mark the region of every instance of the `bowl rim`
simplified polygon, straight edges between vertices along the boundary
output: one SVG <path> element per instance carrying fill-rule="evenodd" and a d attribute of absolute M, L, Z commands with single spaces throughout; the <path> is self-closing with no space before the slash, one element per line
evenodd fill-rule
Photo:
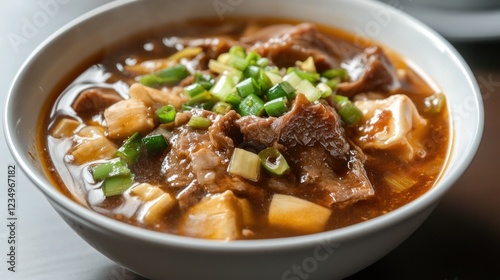
<path fill-rule="evenodd" d="M 12 108 L 9 104 L 13 102 L 15 93 L 24 72 L 30 68 L 30 62 L 43 53 L 44 49 L 55 39 L 82 23 L 110 10 L 137 2 L 137 0 L 118 0 L 103 5 L 85 13 L 64 25 L 42 42 L 27 58 L 15 76 L 7 95 L 4 113 L 4 134 L 9 149 L 15 160 L 32 183 L 40 190 L 53 206 L 61 207 L 68 214 L 88 225 L 120 235 L 129 237 L 146 242 L 181 248 L 201 250 L 215 250 L 228 252 L 244 250 L 248 252 L 254 251 L 287 249 L 315 245 L 320 241 L 324 240 L 344 242 L 365 234 L 378 231 L 391 225 L 407 219 L 435 205 L 443 195 L 463 173 L 470 164 L 476 154 L 482 137 L 484 122 L 484 111 L 479 87 L 471 70 L 459 53 L 451 44 L 429 27 L 405 13 L 382 2 L 357 0 L 340 0 L 340 2 L 354 3 L 369 8 L 380 8 L 389 9 L 394 15 L 407 21 L 416 29 L 433 42 L 441 46 L 455 63 L 460 66 L 460 70 L 467 78 L 467 82 L 478 106 L 476 128 L 474 141 L 470 144 L 470 151 L 458 168 L 443 181 L 438 184 L 439 187 L 434 187 L 414 200 L 388 213 L 360 223 L 337 229 L 308 235 L 280 238 L 251 240 L 217 241 L 156 232 L 121 222 L 97 213 L 75 202 L 61 193 L 50 184 L 41 179 L 35 172 L 31 171 L 29 165 L 15 145 L 13 136 L 17 120 L 10 120 Z"/>

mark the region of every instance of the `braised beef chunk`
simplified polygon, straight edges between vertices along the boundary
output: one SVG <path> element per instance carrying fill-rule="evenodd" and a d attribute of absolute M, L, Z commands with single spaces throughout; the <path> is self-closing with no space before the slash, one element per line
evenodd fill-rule
<path fill-rule="evenodd" d="M 343 68 L 347 69 L 351 79 L 351 82 L 340 83 L 338 86 L 338 93 L 350 98 L 359 93 L 374 91 L 389 91 L 399 86 L 399 83 L 393 66 L 381 48 L 377 46 L 371 46 L 373 47 L 366 48 L 363 53 L 359 54 L 349 61 L 342 63 Z"/>
<path fill-rule="evenodd" d="M 114 89 L 108 88 L 90 88 L 81 92 L 72 104 L 72 108 L 79 114 L 89 114 L 89 115 L 98 113 L 113 104 L 123 99 Z"/>
<path fill-rule="evenodd" d="M 237 120 L 236 123 L 239 127 L 244 137 L 243 141 L 248 145 L 254 147 L 258 150 L 261 150 L 265 148 L 274 146 L 277 148 L 275 145 L 278 139 L 278 135 L 275 124 L 273 127 L 273 125 L 277 119 L 273 117 L 264 118 L 253 116 L 246 116 Z"/>
<path fill-rule="evenodd" d="M 313 57 L 317 68 L 321 70 L 325 70 L 331 68 L 339 67 L 340 51 L 337 45 L 333 43 L 331 39 L 319 32 L 317 28 L 312 24 L 308 23 L 304 23 L 294 26 L 282 25 L 265 28 L 258 32 L 250 36 L 241 38 L 241 42 L 251 45 L 250 49 L 254 50 L 261 55 L 270 59 L 276 65 L 283 67 L 294 66 L 296 61 L 303 61 L 309 57 Z"/>

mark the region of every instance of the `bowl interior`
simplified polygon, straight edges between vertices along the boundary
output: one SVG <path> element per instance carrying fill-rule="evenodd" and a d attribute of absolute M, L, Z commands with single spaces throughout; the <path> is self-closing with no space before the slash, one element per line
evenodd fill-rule
<path fill-rule="evenodd" d="M 218 5 L 219 1 L 198 1 L 194 0 L 172 1 L 116 1 L 83 16 L 77 19 L 45 41 L 30 57 L 17 75 L 9 94 L 5 112 L 5 132 L 8 144 L 14 156 L 28 176 L 50 200 L 71 212 L 110 227 L 131 228 L 116 222 L 110 221 L 77 205 L 54 189 L 41 167 L 36 144 L 36 133 L 43 100 L 84 61 L 98 53 L 103 54 L 115 43 L 133 34 L 189 18 L 206 17 L 218 17 L 222 22 L 227 17 L 250 16 L 274 17 L 279 10 L 279 17 L 315 22 L 339 28 L 388 46 L 409 60 L 412 65 L 419 69 L 446 94 L 454 125 L 454 142 L 448 167 L 438 186 L 408 205 L 376 220 L 352 226 L 350 230 L 370 227 L 378 223 L 389 223 L 397 216 L 401 218 L 435 203 L 461 174 L 472 160 L 479 143 L 482 130 L 483 116 L 481 97 L 477 84 L 465 63 L 453 48 L 438 35 L 415 20 L 394 9 L 376 2 L 344 0 L 335 1 L 319 0 L 310 1 L 286 0 L 228 1 L 231 5 Z M 337 230 L 329 234 L 342 234 L 343 230 Z"/>

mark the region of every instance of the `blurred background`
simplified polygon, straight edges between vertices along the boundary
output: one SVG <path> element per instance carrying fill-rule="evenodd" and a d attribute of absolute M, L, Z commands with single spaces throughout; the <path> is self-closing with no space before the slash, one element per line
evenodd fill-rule
<path fill-rule="evenodd" d="M 445 36 L 459 52 L 470 66 L 481 89 L 485 110 L 485 125 L 483 139 L 477 155 L 470 167 L 446 196 L 425 223 L 404 243 L 384 258 L 348 279 L 445 279 L 449 280 L 476 279 L 500 279 L 500 184 L 498 178 L 500 155 L 500 116 L 500 4 L 496 3 L 483 3 L 485 7 L 446 7 L 447 0 L 438 1 L 422 0 L 382 0 L 392 7 L 415 16 Z M 21 172 L 17 172 L 17 210 L 18 222 L 17 233 L 18 244 L 16 273 L 9 272 L 4 257 L 0 258 L 0 279 L 84 279 L 129 280 L 142 278 L 116 265 L 89 246 L 72 231 L 57 215 L 42 195 Z M 111 1 L 107 0 L 72 1 L 68 0 L 18 0 L 1 2 L 4 6 L 0 11 L 0 97 L 3 101 L 15 74 L 32 51 L 57 29 L 83 13 Z M 0 136 L 1 169 L 7 171 L 7 166 L 14 163 L 6 146 L 4 138 Z M 6 227 L 2 225 L 0 229 L 0 255 L 7 251 L 7 238 Z M 1 205 L 6 201 L 7 192 L 2 190 L 0 196 Z M 0 220 L 6 221 L 7 212 L 0 210 Z M 2 182 L 6 181 L 6 172 L 0 172 Z M 476 0 L 470 2 L 493 1 L 489 0 Z M 462 0 L 454 0 L 463 5 Z"/>

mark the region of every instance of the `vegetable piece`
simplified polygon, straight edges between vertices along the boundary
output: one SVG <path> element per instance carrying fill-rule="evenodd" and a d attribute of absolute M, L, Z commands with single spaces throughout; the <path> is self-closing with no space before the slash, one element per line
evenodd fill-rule
<path fill-rule="evenodd" d="M 250 94 L 242 100 L 238 106 L 238 113 L 242 116 L 246 116 L 250 115 L 261 116 L 264 112 L 264 103 L 258 96 L 254 94 Z"/>
<path fill-rule="evenodd" d="M 97 181 L 102 180 L 109 177 L 118 176 L 127 176 L 131 174 L 131 170 L 127 167 L 127 163 L 121 158 L 115 158 L 107 162 L 102 163 L 92 168 L 93 179 Z"/>
<path fill-rule="evenodd" d="M 405 191 L 411 188 L 411 187 L 417 183 L 418 182 L 414 179 L 410 177 L 404 175 L 398 174 L 396 174 L 388 172 L 385 176 L 384 179 L 387 183 L 393 192 L 400 193 Z"/>
<path fill-rule="evenodd" d="M 111 139 L 115 139 L 119 140 L 127 138 L 136 132 L 140 132 L 141 134 L 146 135 L 155 128 L 154 120 L 149 108 L 142 102 L 132 98 L 117 102 L 109 107 L 104 112 L 104 117 L 107 123 L 108 137 Z"/>
<path fill-rule="evenodd" d="M 237 108 L 240 103 L 241 103 L 242 99 L 238 94 L 237 92 L 233 92 L 229 94 L 226 99 L 226 102 L 230 104 L 234 107 Z"/>
<path fill-rule="evenodd" d="M 350 79 L 347 70 L 342 68 L 335 68 L 327 70 L 320 75 L 330 80 L 339 78 L 342 81 L 347 81 Z"/>
<path fill-rule="evenodd" d="M 224 102 L 217 102 L 212 109 L 212 111 L 218 114 L 223 115 L 224 115 L 229 112 L 232 108 L 231 104 Z"/>
<path fill-rule="evenodd" d="M 266 95 L 268 100 L 272 100 L 281 97 L 285 97 L 291 99 L 295 96 L 295 90 L 290 83 L 284 81 L 275 85 L 271 88 L 268 91 Z"/>
<path fill-rule="evenodd" d="M 226 100 L 228 96 L 232 91 L 235 85 L 234 80 L 233 78 L 232 78 L 228 75 L 225 74 L 220 76 L 218 81 L 215 84 L 210 90 L 210 93 L 217 98 L 222 101 L 226 101 Z"/>
<path fill-rule="evenodd" d="M 128 165 L 132 165 L 135 163 L 140 152 L 141 146 L 141 137 L 140 133 L 136 132 L 124 142 L 122 146 L 116 151 L 115 156 L 119 157 L 126 161 Z"/>
<path fill-rule="evenodd" d="M 105 179 L 104 180 L 102 184 L 102 190 L 105 196 L 108 197 L 122 194 L 123 192 L 133 185 L 134 182 L 132 173 L 128 175 L 120 176 L 115 176 L 109 177 Z"/>
<path fill-rule="evenodd" d="M 151 185 L 147 183 L 141 183 L 131 189 L 130 194 L 137 197 L 144 202 L 147 202 L 144 205 L 145 211 L 141 211 L 138 215 L 139 215 L 138 219 L 143 221 L 150 225 L 157 224 L 167 212 L 175 206 L 176 201 L 174 197 L 170 194 L 164 191 L 159 187 Z"/>
<path fill-rule="evenodd" d="M 305 233 L 309 233 L 318 232 L 323 230 L 331 214 L 331 210 L 319 205 L 306 200 L 289 195 L 278 194 L 274 194 L 269 208 L 268 219 L 271 226 L 279 227 L 294 230 Z"/>
<path fill-rule="evenodd" d="M 183 58 L 190 58 L 194 57 L 204 50 L 200 47 L 187 47 L 177 52 L 166 58 L 143 61 L 142 63 L 134 65 L 125 65 L 125 69 L 130 72 L 133 72 L 139 74 L 145 74 L 153 72 L 159 69 L 163 69 L 179 61 Z"/>
<path fill-rule="evenodd" d="M 189 126 L 196 129 L 207 129 L 212 123 L 212 121 L 207 118 L 201 116 L 197 116 L 195 115 L 193 116 L 192 116 L 188 123 Z"/>
<path fill-rule="evenodd" d="M 228 52 L 229 54 L 237 56 L 242 58 L 246 58 L 247 54 L 246 55 L 246 50 L 241 46 L 235 45 L 230 48 Z"/>
<path fill-rule="evenodd" d="M 322 82 L 321 82 L 316 85 L 316 89 L 317 89 L 321 96 L 321 98 L 325 98 L 330 96 L 333 92 L 332 88 L 327 84 Z"/>
<path fill-rule="evenodd" d="M 446 104 L 446 99 L 444 94 L 442 93 L 436 93 L 430 96 L 429 96 L 424 99 L 424 104 L 425 106 L 424 111 L 428 113 L 435 114 L 440 113 L 445 106 Z"/>
<path fill-rule="evenodd" d="M 270 116 L 278 117 L 282 115 L 286 112 L 288 111 L 288 101 L 286 97 L 280 97 L 269 101 L 264 104 L 264 108 L 267 114 Z"/>
<path fill-rule="evenodd" d="M 239 70 L 235 68 L 225 64 L 213 59 L 210 59 L 208 64 L 209 70 L 219 74 L 223 74 L 225 72 L 230 75 L 234 75 L 241 76 L 242 72 Z"/>
<path fill-rule="evenodd" d="M 200 84 L 202 86 L 207 90 L 209 90 L 215 83 L 213 77 L 209 74 L 205 74 L 201 72 L 196 72 L 194 75 L 194 83 Z"/>
<path fill-rule="evenodd" d="M 260 173 L 260 165 L 261 165 L 259 156 L 256 154 L 239 148 L 235 148 L 228 167 L 228 172 L 233 175 L 237 175 L 252 181 L 257 181 L 259 177 Z"/>
<path fill-rule="evenodd" d="M 254 78 L 250 77 L 235 85 L 238 92 L 241 97 L 245 97 L 251 94 L 261 95 L 261 90 L 259 85 Z"/>
<path fill-rule="evenodd" d="M 163 124 L 172 122 L 175 120 L 176 114 L 177 113 L 175 107 L 171 105 L 166 105 L 156 110 L 156 113 L 158 117 L 159 121 L 159 122 Z"/>
<path fill-rule="evenodd" d="M 200 47 L 187 47 L 173 54 L 166 59 L 166 61 L 179 61 L 183 58 L 191 58 L 196 56 L 202 52 L 204 50 Z"/>
<path fill-rule="evenodd" d="M 337 110 L 338 114 L 342 117 L 341 118 L 346 124 L 351 125 L 356 124 L 363 116 L 363 114 L 360 109 L 356 107 L 356 105 L 347 98 L 347 97 L 339 95 L 335 95 L 333 98 L 339 108 Z"/>
<path fill-rule="evenodd" d="M 63 138 L 72 136 L 75 131 L 80 124 L 81 123 L 76 120 L 68 118 L 63 118 L 59 120 L 58 120 L 57 124 L 54 127 L 51 132 L 52 137 L 57 138 Z"/>
<path fill-rule="evenodd" d="M 201 94 L 203 94 L 207 91 L 202 85 L 197 83 L 194 83 L 185 87 L 184 86 L 184 91 L 187 96 L 191 99 Z"/>
<path fill-rule="evenodd" d="M 269 71 L 264 71 L 266 75 L 269 79 L 272 85 L 273 86 L 277 84 L 282 82 L 283 81 L 283 77 L 278 73 L 276 73 Z"/>
<path fill-rule="evenodd" d="M 321 96 L 321 95 L 317 89 L 312 84 L 309 80 L 305 79 L 299 83 L 295 89 L 296 89 L 296 93 L 300 93 L 304 94 L 307 99 L 311 102 L 317 101 Z"/>
<path fill-rule="evenodd" d="M 282 175 L 289 170 L 289 165 L 284 157 L 277 149 L 272 147 L 269 147 L 258 153 L 261 163 L 265 170 L 269 172 L 274 175 Z"/>
<path fill-rule="evenodd" d="M 103 136 L 95 136 L 95 138 L 85 139 L 71 151 L 71 155 L 73 158 L 73 163 L 79 165 L 92 161 L 100 159 L 108 159 L 112 158 L 117 150 L 116 146 L 109 140 Z"/>
<path fill-rule="evenodd" d="M 296 66 L 300 68 L 302 70 L 308 72 L 317 73 L 315 65 L 314 58 L 310 56 L 304 61 L 303 62 L 299 61 L 296 62 Z"/>
<path fill-rule="evenodd" d="M 160 134 L 155 134 L 157 135 L 149 135 L 141 139 L 141 141 L 148 153 L 158 153 L 164 150 L 168 147 L 168 144 L 164 136 Z"/>
<path fill-rule="evenodd" d="M 294 88 L 302 81 L 302 77 L 301 79 L 297 74 L 298 73 L 291 71 L 293 72 L 291 72 L 287 74 L 283 77 L 283 80 L 287 82 Z"/>
<path fill-rule="evenodd" d="M 148 75 L 140 76 L 138 81 L 145 86 L 155 87 L 163 85 L 171 85 L 175 84 L 179 82 L 190 74 L 186 67 L 181 64 L 176 64 L 165 69 L 152 73 Z"/>
<path fill-rule="evenodd" d="M 305 79 L 312 83 L 316 83 L 320 78 L 320 74 L 315 72 L 309 72 L 301 70 L 295 67 L 291 67 L 287 69 L 287 74 L 292 73 L 290 72 L 295 72 L 301 79 Z"/>
<path fill-rule="evenodd" d="M 187 210 L 181 219 L 179 228 L 182 235 L 217 240 L 232 240 L 240 238 L 244 219 L 241 207 L 237 197 L 229 190 L 221 194 L 216 194 L 203 198 L 196 204 Z"/>

